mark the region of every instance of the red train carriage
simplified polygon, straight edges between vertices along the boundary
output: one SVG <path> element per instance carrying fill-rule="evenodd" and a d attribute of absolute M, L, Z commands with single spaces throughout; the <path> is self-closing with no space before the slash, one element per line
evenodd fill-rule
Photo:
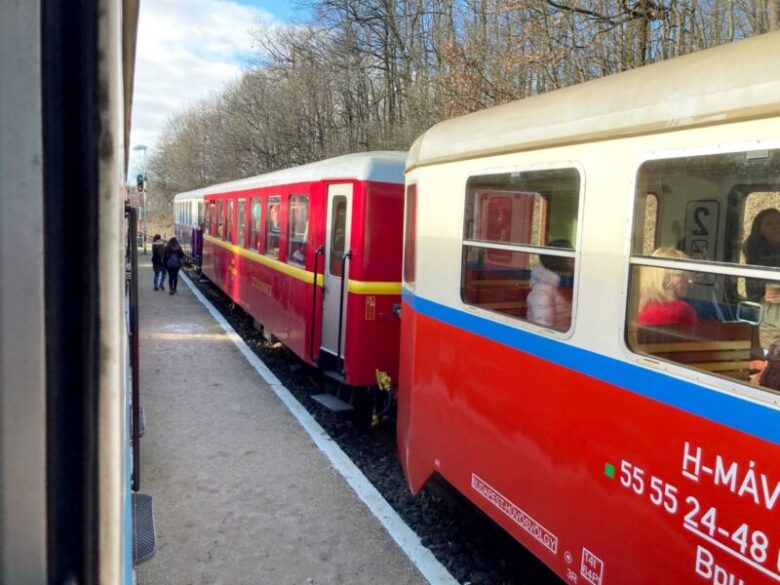
<path fill-rule="evenodd" d="M 264 330 L 287 346 L 308 363 L 315 364 L 349 386 L 376 385 L 376 369 L 396 378 L 400 324 L 393 310 L 400 305 L 400 273 L 402 246 L 404 152 L 378 152 L 349 155 L 208 188 L 204 194 L 207 209 L 202 272 L 263 326 Z"/>
<path fill-rule="evenodd" d="M 775 33 L 443 122 L 419 138 L 409 153 L 397 439 L 402 464 L 413 492 L 436 474 L 453 485 L 569 582 L 585 584 L 780 584 L 780 210 L 780 70 L 776 65 L 780 35 Z"/>

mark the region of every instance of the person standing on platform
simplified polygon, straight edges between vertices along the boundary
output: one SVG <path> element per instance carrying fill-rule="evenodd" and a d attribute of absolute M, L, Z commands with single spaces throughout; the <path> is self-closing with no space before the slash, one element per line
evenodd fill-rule
<path fill-rule="evenodd" d="M 165 243 L 163 242 L 160 234 L 155 234 L 153 238 L 152 251 L 153 282 L 154 290 L 164 290 L 166 272 L 166 268 L 164 263 Z"/>
<path fill-rule="evenodd" d="M 165 248 L 164 257 L 164 262 L 168 272 L 169 282 L 169 294 L 172 295 L 176 293 L 178 278 L 178 273 L 181 267 L 184 255 L 182 248 L 174 236 L 168 242 Z"/>

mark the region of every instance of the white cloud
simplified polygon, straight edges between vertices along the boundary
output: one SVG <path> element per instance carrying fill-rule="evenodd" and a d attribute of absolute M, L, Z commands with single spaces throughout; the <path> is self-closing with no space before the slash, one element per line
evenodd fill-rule
<path fill-rule="evenodd" d="M 192 103 L 216 93 L 228 82 L 240 77 L 242 64 L 251 58 L 253 52 L 250 31 L 261 24 L 273 24 L 273 15 L 264 10 L 226 0 L 146 0 L 141 3 L 138 40 L 131 139 L 131 147 L 142 144 L 152 149 L 171 114 Z M 130 151 L 136 160 L 141 153 Z"/>

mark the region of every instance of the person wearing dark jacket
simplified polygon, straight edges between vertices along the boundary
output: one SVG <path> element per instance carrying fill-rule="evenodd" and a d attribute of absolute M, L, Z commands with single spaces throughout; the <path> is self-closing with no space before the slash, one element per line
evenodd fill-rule
<path fill-rule="evenodd" d="M 753 220 L 750 233 L 744 244 L 744 251 L 747 264 L 776 268 L 780 266 L 780 210 L 772 207 L 759 212 Z M 776 283 L 755 279 L 746 279 L 746 291 L 748 300 L 762 304 L 763 310 L 763 317 L 759 327 L 760 346 L 767 351 L 774 340 L 780 338 L 780 288 Z"/>
<path fill-rule="evenodd" d="M 164 257 L 164 262 L 168 272 L 170 295 L 176 294 L 178 279 L 178 272 L 181 267 L 184 255 L 183 251 L 176 238 L 172 237 L 165 246 Z"/>
<path fill-rule="evenodd" d="M 166 268 L 164 262 L 165 243 L 162 240 L 160 234 L 157 234 L 153 236 L 152 253 L 153 281 L 154 290 L 164 290 L 166 272 Z"/>

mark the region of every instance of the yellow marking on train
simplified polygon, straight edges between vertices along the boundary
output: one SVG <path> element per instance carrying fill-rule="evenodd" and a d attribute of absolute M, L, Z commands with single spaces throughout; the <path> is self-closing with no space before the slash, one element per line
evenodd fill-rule
<path fill-rule="evenodd" d="M 252 261 L 263 265 L 310 284 L 313 280 L 314 273 L 265 256 L 258 253 L 221 240 L 205 234 L 204 240 L 244 257 Z M 401 282 L 370 282 L 360 281 L 349 279 L 348 284 L 348 292 L 361 295 L 401 295 Z M 324 283 L 324 278 L 322 274 L 317 274 L 317 285 L 322 287 Z"/>
<path fill-rule="evenodd" d="M 401 282 L 368 282 L 352 280 L 348 280 L 348 291 L 355 294 L 368 295 L 380 294 L 389 295 L 400 295 L 401 291 Z"/>
<path fill-rule="evenodd" d="M 209 242 L 257 263 L 273 269 L 304 282 L 311 283 L 314 277 L 314 273 L 301 268 L 290 265 L 236 245 L 220 240 L 211 236 L 206 235 L 203 239 Z M 317 286 L 323 286 L 323 275 L 317 274 Z"/>

